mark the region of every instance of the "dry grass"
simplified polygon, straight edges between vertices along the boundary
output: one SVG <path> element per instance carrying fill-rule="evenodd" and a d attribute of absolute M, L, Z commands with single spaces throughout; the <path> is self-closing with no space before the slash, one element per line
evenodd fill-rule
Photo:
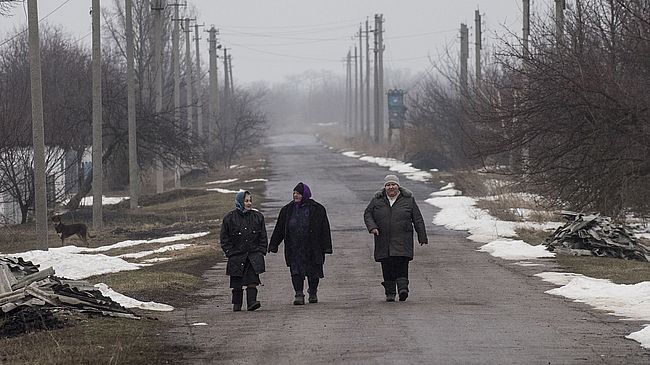
<path fill-rule="evenodd" d="M 209 235 L 183 242 L 195 245 L 183 250 L 166 252 L 129 261 L 138 262 L 155 257 L 171 259 L 134 271 L 127 271 L 92 277 L 87 280 L 93 283 L 103 282 L 118 292 L 142 301 L 152 301 L 169 304 L 177 308 L 193 305 L 198 298 L 196 292 L 206 285 L 201 275 L 224 257 L 217 245 L 221 218 L 234 207 L 234 195 L 205 191 L 206 188 L 218 186 L 204 184 L 209 181 L 238 178 L 237 182 L 217 185 L 228 190 L 246 189 L 252 192 L 257 206 L 264 200 L 264 182 L 243 183 L 245 180 L 265 177 L 265 161 L 257 155 L 239 162 L 244 168 L 208 172 L 193 180 L 181 189 L 143 198 L 141 208 L 131 212 L 128 203 L 104 208 L 104 227 L 90 243 L 91 247 L 108 245 L 127 239 L 151 239 L 175 234 L 211 231 Z M 139 311 L 142 320 L 117 319 L 108 317 L 89 317 L 85 315 L 66 315 L 73 327 L 27 334 L 19 337 L 0 339 L 0 363 L 23 364 L 157 364 L 174 363 L 180 353 L 194 350 L 190 348 L 174 348 L 164 343 L 161 336 L 171 323 L 151 319 L 152 312 Z M 0 252 L 15 253 L 37 248 L 33 224 L 0 227 Z M 170 243 L 140 245 L 129 248 L 114 249 L 104 254 L 115 255 L 156 249 Z M 91 222 L 91 212 L 85 207 L 68 219 L 87 223 Z M 50 231 L 50 247 L 57 247 L 61 244 L 52 227 Z M 70 239 L 65 244 L 79 244 L 78 240 Z"/>
<path fill-rule="evenodd" d="M 650 281 L 650 264 L 646 262 L 635 261 L 613 258 L 589 256 L 580 256 L 558 255 L 556 257 L 559 264 L 569 272 L 579 273 L 591 277 L 604 279 L 608 279 L 617 284 L 633 284 L 645 281 Z"/>

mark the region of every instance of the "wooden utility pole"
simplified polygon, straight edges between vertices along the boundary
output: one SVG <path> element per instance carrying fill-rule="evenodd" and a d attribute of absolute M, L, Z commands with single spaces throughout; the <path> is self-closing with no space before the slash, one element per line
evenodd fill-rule
<path fill-rule="evenodd" d="M 162 58 L 162 12 L 165 8 L 165 0 L 154 0 L 150 3 L 154 12 L 154 30 L 153 34 L 154 40 L 155 94 L 155 111 L 157 118 L 160 118 L 162 113 L 162 84 L 163 73 Z M 155 173 L 156 193 L 162 193 L 164 190 L 164 180 L 163 165 L 160 157 L 156 157 L 154 164 Z"/>
<path fill-rule="evenodd" d="M 479 87 L 481 80 L 481 60 L 482 38 L 481 16 L 478 9 L 475 12 L 475 61 L 476 83 Z"/>
<path fill-rule="evenodd" d="M 41 58 L 38 19 L 38 9 L 37 0 L 28 0 L 28 16 L 30 67 L 31 100 L 32 108 L 33 157 L 34 167 L 35 210 L 36 228 L 36 236 L 38 247 L 43 250 L 48 250 L 48 236 L 46 178 L 46 170 L 44 136 L 44 122 L 43 109 L 42 86 Z"/>
<path fill-rule="evenodd" d="M 528 58 L 530 54 L 529 51 L 529 47 L 530 25 L 530 0 L 523 0 L 523 54 L 524 58 Z"/>
<path fill-rule="evenodd" d="M 127 71 L 127 108 L 128 130 L 128 141 L 129 145 L 128 149 L 129 157 L 129 179 L 130 201 L 130 209 L 136 209 L 139 204 L 139 170 L 137 152 L 137 131 L 135 101 L 135 83 L 134 60 L 134 38 L 132 12 L 132 0 L 125 0 L 125 15 L 126 45 Z"/>
<path fill-rule="evenodd" d="M 100 38 L 101 40 L 100 27 L 100 0 L 92 0 L 92 7 L 92 88 L 93 99 L 92 103 L 93 129 L 92 161 L 93 169 L 93 228 L 97 231 L 101 230 L 103 218 L 102 205 L 103 166 L 102 161 L 102 102 L 101 98 L 102 94 L 101 51 Z"/>
<path fill-rule="evenodd" d="M 209 46 L 209 108 L 208 129 L 209 137 L 213 136 L 215 131 L 214 129 L 218 112 L 219 112 L 219 103 L 218 92 L 219 88 L 218 83 L 218 74 L 217 51 L 217 37 L 218 31 L 213 25 L 209 31 L 209 40 L 208 38 Z"/>
<path fill-rule="evenodd" d="M 370 50 L 369 45 L 369 36 L 370 32 L 368 19 L 366 19 L 365 26 L 366 48 L 366 83 L 365 87 L 366 93 L 366 134 L 368 138 L 370 138 L 371 132 L 371 114 L 370 109 L 371 104 L 370 93 L 370 59 L 369 54 Z"/>
<path fill-rule="evenodd" d="M 194 125 L 193 121 L 194 117 L 193 108 L 193 95 L 192 89 L 193 85 L 192 76 L 192 61 L 191 57 L 190 28 L 190 18 L 185 18 L 184 21 L 185 43 L 186 47 L 185 56 L 186 67 L 185 74 L 186 97 L 187 115 L 188 130 L 193 131 Z"/>
<path fill-rule="evenodd" d="M 185 4 L 175 3 L 169 5 L 174 7 L 174 11 L 172 37 L 172 68 L 174 83 L 173 97 L 174 107 L 174 117 L 175 123 L 180 123 L 181 117 L 181 96 L 180 89 L 181 85 L 180 74 L 180 40 L 179 36 L 180 26 L 179 22 L 182 21 L 179 17 L 179 6 L 185 6 Z M 180 163 L 177 158 L 175 169 L 174 167 L 174 187 L 177 189 L 181 187 L 181 171 Z"/>
<path fill-rule="evenodd" d="M 233 100 L 234 94 L 234 80 L 232 72 L 232 55 L 228 55 L 228 68 L 229 76 L 231 101 Z M 231 110 L 232 112 L 232 107 Z"/>
<path fill-rule="evenodd" d="M 197 128 L 198 132 L 198 136 L 203 136 L 203 109 L 201 85 L 201 69 L 200 62 L 199 31 L 199 27 L 205 26 L 197 24 L 196 22 L 194 26 L 195 30 L 195 47 L 196 69 L 195 87 L 197 100 L 196 104 Z"/>
<path fill-rule="evenodd" d="M 466 93 L 468 89 L 468 68 L 469 46 L 468 37 L 469 37 L 467 25 L 461 22 L 460 33 L 461 42 L 460 57 L 460 87 L 462 93 Z"/>

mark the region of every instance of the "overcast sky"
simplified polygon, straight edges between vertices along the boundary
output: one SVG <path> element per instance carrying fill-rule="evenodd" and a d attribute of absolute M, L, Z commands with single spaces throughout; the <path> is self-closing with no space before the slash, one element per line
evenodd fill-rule
<path fill-rule="evenodd" d="M 188 0 L 188 5 L 196 9 L 198 23 L 206 25 L 205 29 L 212 25 L 220 29 L 222 44 L 232 49 L 234 78 L 239 82 L 250 82 L 259 80 L 282 81 L 285 75 L 300 73 L 309 70 L 330 70 L 344 74 L 343 60 L 349 48 L 359 43 L 355 37 L 360 23 L 369 18 L 371 29 L 374 25 L 374 14 L 383 14 L 386 51 L 384 55 L 385 68 L 408 68 L 415 72 L 430 68 L 430 58 L 438 58 L 447 47 L 456 52 L 459 47 L 459 23 L 466 23 L 470 29 L 470 43 L 474 43 L 474 10 L 479 9 L 482 16 L 484 48 L 494 43 L 495 34 L 505 34 L 505 27 L 516 33 L 521 33 L 521 0 L 400 0 L 256 0 L 221 1 L 217 0 Z M 39 16 L 45 22 L 61 26 L 74 37 L 89 43 L 91 38 L 90 0 L 39 0 Z M 0 19 L 0 44 L 16 27 L 21 28 L 26 24 L 26 2 L 14 9 L 12 17 Z M 545 10 L 551 7 L 552 0 L 536 0 L 536 7 Z M 202 39 L 203 65 L 207 65 L 207 42 Z M 102 0 L 102 7 L 113 7 L 114 0 Z"/>

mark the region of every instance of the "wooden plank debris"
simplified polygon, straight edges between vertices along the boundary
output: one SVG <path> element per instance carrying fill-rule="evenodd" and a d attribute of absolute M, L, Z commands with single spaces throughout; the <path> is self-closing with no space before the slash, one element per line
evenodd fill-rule
<path fill-rule="evenodd" d="M 624 225 L 612 222 L 611 218 L 595 214 L 588 215 L 569 211 L 560 212 L 568 222 L 557 229 L 552 235 L 545 239 L 544 243 L 550 251 L 575 255 L 584 255 L 588 252 L 594 256 L 603 256 L 650 262 L 650 249 L 639 243 L 630 228 Z"/>
<path fill-rule="evenodd" d="M 132 311 L 124 307 L 110 298 L 105 296 L 89 282 L 81 280 L 72 280 L 56 277 L 54 269 L 50 267 L 39 272 L 38 266 L 19 257 L 0 257 L 0 311 L 6 314 L 28 307 L 50 310 L 65 308 L 81 312 L 90 312 L 123 318 L 140 319 Z"/>

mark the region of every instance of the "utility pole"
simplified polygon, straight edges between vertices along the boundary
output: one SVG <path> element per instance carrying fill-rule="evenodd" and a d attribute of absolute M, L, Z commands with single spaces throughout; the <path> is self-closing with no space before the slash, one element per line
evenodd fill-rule
<path fill-rule="evenodd" d="M 468 37 L 469 37 L 467 25 L 461 22 L 460 36 L 461 40 L 460 61 L 460 87 L 462 93 L 467 93 L 468 89 L 468 64 L 469 52 Z"/>
<path fill-rule="evenodd" d="M 195 46 L 196 68 L 196 74 L 195 87 L 197 98 L 196 108 L 197 112 L 197 128 L 199 137 L 203 136 L 203 109 L 201 85 L 201 75 L 200 56 L 199 39 L 200 41 L 199 32 L 199 27 L 205 26 L 197 24 L 196 22 L 194 26 L 195 30 Z"/>
<path fill-rule="evenodd" d="M 375 142 L 380 143 L 383 139 L 385 126 L 384 119 L 384 96 L 383 73 L 383 53 L 384 49 L 383 40 L 383 14 L 376 14 L 375 17 L 375 74 L 375 137 Z"/>
<path fill-rule="evenodd" d="M 370 50 L 369 45 L 369 36 L 370 32 L 368 19 L 366 19 L 365 26 L 366 48 L 366 83 L 365 87 L 366 91 L 366 134 L 368 138 L 370 138 L 371 132 L 371 118 L 370 107 L 371 103 L 370 98 L 370 59 L 369 54 Z"/>
<path fill-rule="evenodd" d="M 359 118 L 358 120 L 359 105 L 358 101 L 359 97 L 359 92 L 358 65 L 358 54 L 356 44 L 354 50 L 354 73 L 353 104 L 353 114 L 354 134 L 358 136 L 359 130 Z"/>
<path fill-rule="evenodd" d="M 475 62 L 476 82 L 477 86 L 480 86 L 481 78 L 481 57 L 482 41 L 482 37 L 481 16 L 479 10 L 475 10 Z"/>
<path fill-rule="evenodd" d="M 208 129 L 209 137 L 213 136 L 215 131 L 214 130 L 215 122 L 219 110 L 218 85 L 217 41 L 218 30 L 213 25 L 209 31 L 209 91 L 209 114 Z"/>
<path fill-rule="evenodd" d="M 228 125 L 230 124 L 230 111 L 231 107 L 230 102 L 230 87 L 228 67 L 228 60 L 229 60 L 227 52 L 227 48 L 224 47 L 223 50 L 224 74 L 224 92 L 223 105 L 225 124 Z"/>
<path fill-rule="evenodd" d="M 361 134 L 365 133 L 364 132 L 364 118 L 363 95 L 364 91 L 363 82 L 363 55 L 362 57 L 363 51 L 362 38 L 363 36 L 361 23 L 359 26 L 359 34 L 358 32 L 359 40 L 359 87 L 358 91 L 359 97 L 359 122 Z"/>
<path fill-rule="evenodd" d="M 191 57 L 190 28 L 190 18 L 184 18 L 184 27 L 186 48 L 185 55 L 186 68 L 185 73 L 186 97 L 187 113 L 187 117 L 188 129 L 193 132 L 193 120 L 194 116 L 193 109 L 193 103 L 192 88 L 193 84 L 192 77 L 192 61 Z"/>
<path fill-rule="evenodd" d="M 176 123 L 179 123 L 181 119 L 181 102 L 180 89 L 181 85 L 180 74 L 180 41 L 179 36 L 180 26 L 179 22 L 182 21 L 179 17 L 179 6 L 185 6 L 185 4 L 175 3 L 169 5 L 174 7 L 173 27 L 172 36 L 172 63 L 174 83 L 173 99 L 174 103 L 174 118 Z M 177 189 L 181 187 L 180 166 L 179 160 L 176 163 L 174 174 L 174 185 Z"/>
<path fill-rule="evenodd" d="M 92 19 L 92 88 L 93 99 L 92 103 L 93 131 L 92 159 L 93 171 L 93 228 L 97 231 L 102 230 L 102 189 L 103 175 L 102 152 L 103 148 L 102 143 L 102 89 L 101 85 L 102 81 L 101 66 L 100 23 L 100 0 L 93 0 L 91 13 Z"/>
<path fill-rule="evenodd" d="M 28 0 L 28 23 L 29 35 L 30 75 L 32 114 L 33 149 L 34 173 L 35 203 L 36 235 L 38 246 L 44 250 L 48 250 L 48 236 L 46 180 L 46 170 L 44 136 L 44 122 L 43 109 L 42 86 L 41 58 L 38 19 L 38 9 L 37 0 Z"/>
<path fill-rule="evenodd" d="M 165 0 L 152 0 L 151 5 L 152 9 L 154 12 L 154 56 L 155 78 L 155 111 L 157 118 L 160 118 L 162 113 L 162 79 L 163 75 L 162 64 L 162 12 L 165 8 Z M 160 157 L 156 157 L 154 164 L 155 164 L 155 173 L 156 193 L 162 193 L 164 190 L 164 179 L 163 166 Z"/>
<path fill-rule="evenodd" d="M 565 0 L 555 0 L 555 11 L 556 33 L 556 42 L 559 46 L 562 42 L 564 30 L 564 9 L 566 9 L 566 5 Z"/>
<path fill-rule="evenodd" d="M 234 79 L 232 73 L 232 55 L 228 55 L 228 68 L 229 72 L 230 90 L 231 100 L 233 99 L 234 95 Z"/>
<path fill-rule="evenodd" d="M 345 67 L 347 76 L 345 80 L 345 97 L 346 105 L 345 112 L 347 124 L 348 136 L 352 135 L 352 65 L 352 55 L 350 54 L 350 50 L 348 50 L 348 54 L 345 60 Z"/>
<path fill-rule="evenodd" d="M 137 154 L 137 130 L 135 104 L 135 83 L 134 60 L 134 40 L 132 10 L 132 0 L 125 0 L 126 55 L 127 59 L 127 108 L 128 132 L 129 174 L 130 202 L 130 209 L 137 209 L 139 197 L 139 170 Z"/>
<path fill-rule="evenodd" d="M 529 49 L 530 24 L 530 0 L 523 0 L 523 55 L 525 60 L 530 56 Z"/>

